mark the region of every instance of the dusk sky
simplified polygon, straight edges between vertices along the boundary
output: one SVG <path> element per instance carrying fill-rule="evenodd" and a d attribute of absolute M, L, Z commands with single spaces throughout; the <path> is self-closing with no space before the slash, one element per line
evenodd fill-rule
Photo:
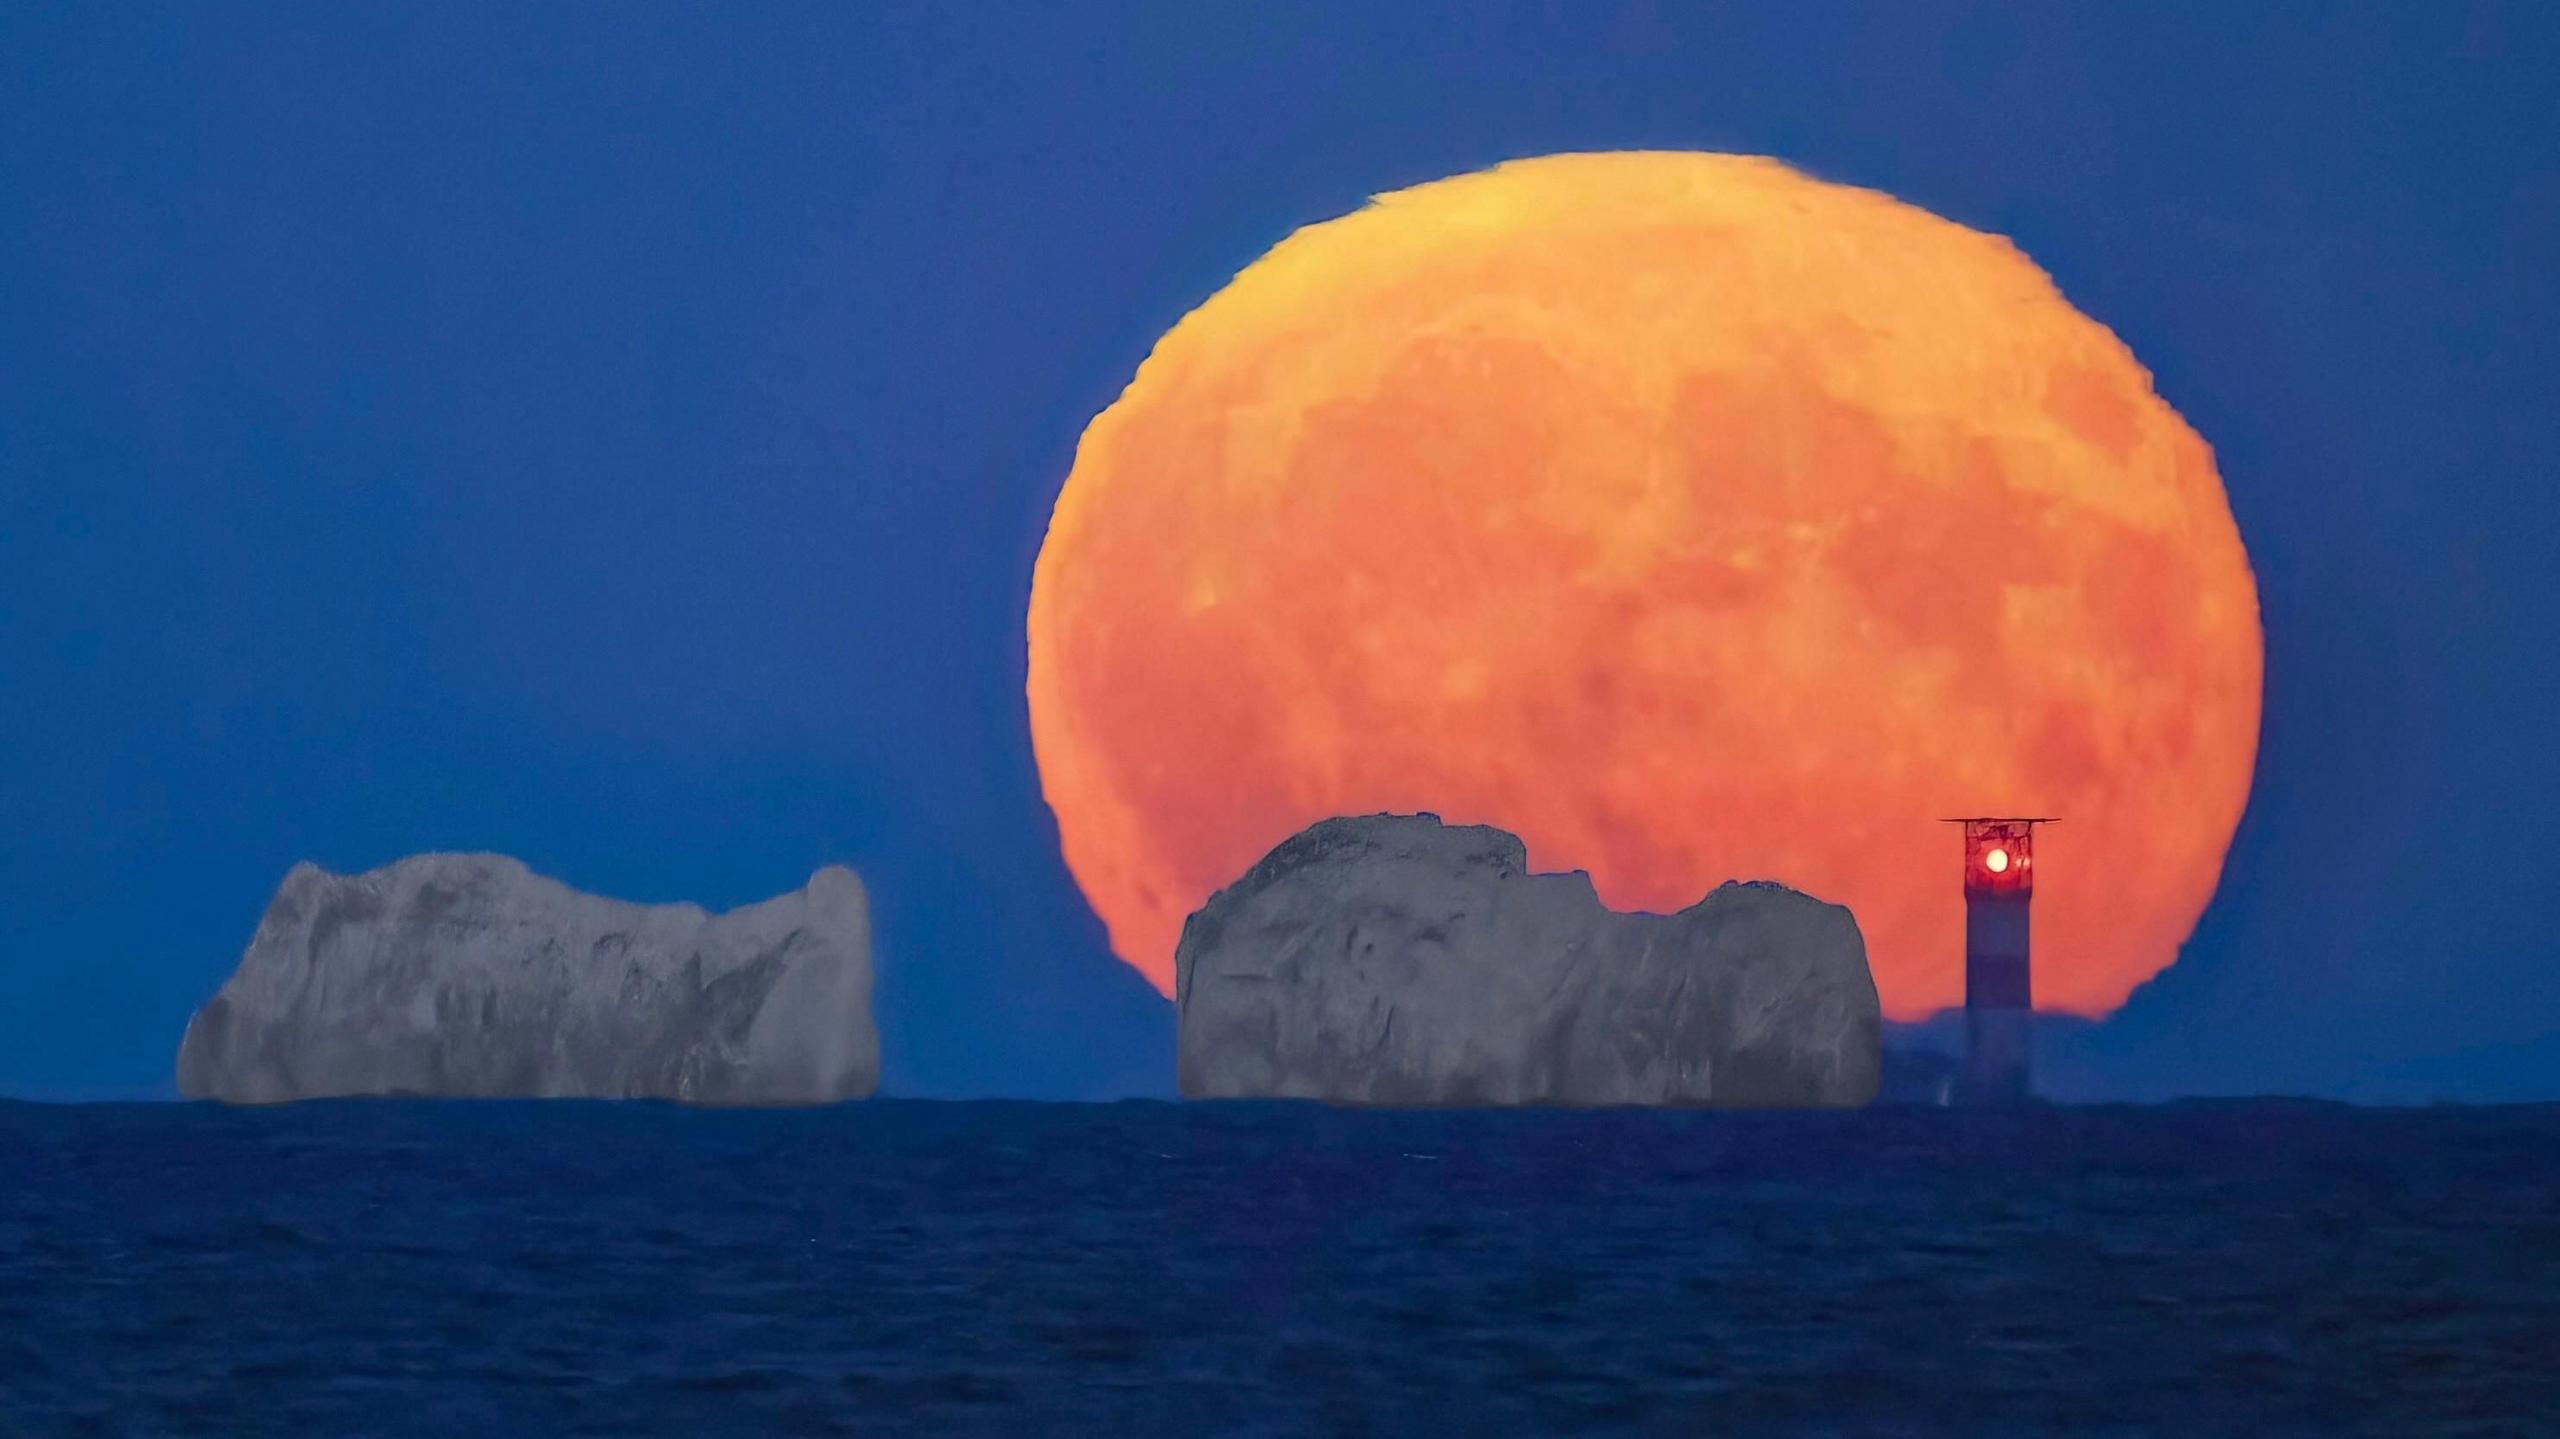
<path fill-rule="evenodd" d="M 875 894 L 885 1093 L 1069 1097 L 1171 1092 L 1171 1007 L 1116 959 L 1061 860 L 1026 728 L 1024 618 L 1035 554 L 1079 435 L 1167 328 L 1286 234 L 1387 191 L 1533 154 L 1632 147 L 1761 153 L 2012 239 L 2154 371 L 2158 390 L 2213 447 L 2260 586 L 2267 674 L 2257 781 L 2216 898 L 2178 963 L 2057 1056 L 2047 1082 L 2062 1097 L 2280 1092 L 2391 1101 L 2560 1097 L 2560 910 L 2547 825 L 2560 785 L 2560 6 L 1495 5 L 304 6 L 0 8 L 0 1096 L 165 1096 L 186 1017 L 222 982 L 294 861 L 356 871 L 423 849 L 499 849 L 581 889 L 726 907 L 798 886 L 823 862 L 855 865 Z M 2044 883 L 2106 884 L 2066 870 L 2066 829 Z"/>

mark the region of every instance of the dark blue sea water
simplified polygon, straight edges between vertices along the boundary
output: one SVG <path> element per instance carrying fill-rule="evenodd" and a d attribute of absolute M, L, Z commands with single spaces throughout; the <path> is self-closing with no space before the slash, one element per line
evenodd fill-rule
<path fill-rule="evenodd" d="M 199 1106 L 0 1107 L 0 1434 L 1432 1434 L 2560 1433 L 2560 1108 L 2370 1111 L 2290 1102 L 1984 1113 L 1892 1108 L 1852 1114 L 1360 1113 L 1287 1106 L 876 1103 L 795 1113 L 703 1113 L 649 1105 L 379 1103 L 236 1112 Z"/>

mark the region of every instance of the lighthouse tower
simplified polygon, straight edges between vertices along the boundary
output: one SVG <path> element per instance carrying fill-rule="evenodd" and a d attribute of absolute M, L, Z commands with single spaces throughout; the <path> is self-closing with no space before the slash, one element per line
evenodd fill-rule
<path fill-rule="evenodd" d="M 2033 827 L 2052 818 L 1974 817 L 1947 821 L 1963 825 L 1966 916 L 1966 1053 L 1960 1093 L 1967 1102 L 1992 1104 L 2025 1100 L 2031 1092 L 2032 994 L 2030 966 L 2030 909 L 2034 888 Z"/>

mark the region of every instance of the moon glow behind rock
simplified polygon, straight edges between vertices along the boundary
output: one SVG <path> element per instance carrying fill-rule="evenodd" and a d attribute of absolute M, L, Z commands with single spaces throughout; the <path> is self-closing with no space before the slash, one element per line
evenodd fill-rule
<path fill-rule="evenodd" d="M 1540 869 L 1585 869 L 1614 908 L 1679 909 L 1728 877 L 1770 877 L 1854 908 L 1889 1016 L 1909 1019 L 1962 998 L 1959 858 L 1936 817 L 1970 812 L 2064 815 L 2038 868 L 2038 1007 L 2098 1014 L 2171 961 L 2213 889 L 2254 772 L 2262 657 L 2255 584 L 2210 453 L 2126 348 L 2011 245 L 1874 192 L 1820 182 L 1768 160 L 1675 152 L 1548 156 L 1410 189 L 1289 237 L 1177 324 L 1083 437 L 1036 567 L 1029 621 L 1031 735 L 1067 862 L 1125 958 L 1165 991 L 1183 918 L 1280 840 L 1328 814 L 1424 810 L 1519 833 Z"/>

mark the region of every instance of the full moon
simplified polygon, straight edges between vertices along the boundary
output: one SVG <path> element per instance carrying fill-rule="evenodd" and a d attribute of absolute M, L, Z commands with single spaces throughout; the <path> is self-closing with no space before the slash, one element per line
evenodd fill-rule
<path fill-rule="evenodd" d="M 1184 918 L 1281 840 L 1326 815 L 1424 811 L 1518 833 L 1538 869 L 1586 871 L 1613 908 L 1677 910 L 1728 878 L 1773 878 L 1854 910 L 1888 1016 L 1913 1019 L 1963 998 L 1961 849 L 1945 815 L 2060 815 L 2037 839 L 2036 1006 L 2097 1015 L 2170 963 L 2213 891 L 2252 781 L 2263 654 L 2255 582 L 2208 446 L 2154 391 L 2149 371 L 2013 245 L 1873 191 L 1816 180 L 1769 159 L 1690 153 L 1601 153 L 1530 159 L 1393 193 L 1288 237 L 1169 330 L 1081 440 L 1036 564 L 1028 617 L 1030 734 L 1066 861 L 1123 959 L 1168 994 Z"/>

